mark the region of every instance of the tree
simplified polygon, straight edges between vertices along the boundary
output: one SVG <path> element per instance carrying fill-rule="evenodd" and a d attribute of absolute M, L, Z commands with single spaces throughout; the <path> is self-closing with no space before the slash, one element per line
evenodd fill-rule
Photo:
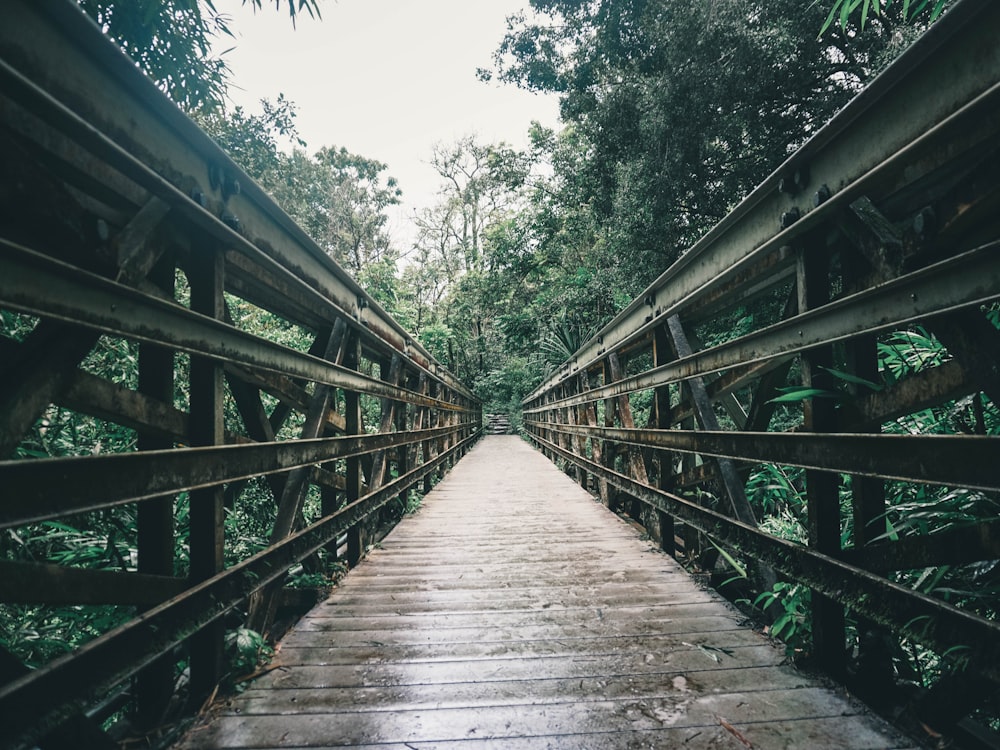
<path fill-rule="evenodd" d="M 328 210 L 327 231 L 323 241 L 328 253 L 356 276 L 365 268 L 388 261 L 395 265 L 396 255 L 387 232 L 387 208 L 398 204 L 402 193 L 395 178 L 381 174 L 388 168 L 384 163 L 348 152 L 345 148 L 323 148 L 315 155 L 316 162 L 328 172 Z"/>
<path fill-rule="evenodd" d="M 450 144 L 439 144 L 434 147 L 431 162 L 441 179 L 438 203 L 416 217 L 418 235 L 411 256 L 417 266 L 404 271 L 404 280 L 409 286 L 407 294 L 413 306 L 417 335 L 431 328 L 438 339 L 445 328 L 448 332 L 446 361 L 454 371 L 472 383 L 498 350 L 495 327 L 497 306 L 506 295 L 493 284 L 497 263 L 489 237 L 490 229 L 524 208 L 523 198 L 531 167 L 529 157 L 504 143 L 482 144 L 470 135 Z"/>
<path fill-rule="evenodd" d="M 665 269 L 851 97 L 887 59 L 896 41 L 887 31 L 854 39 L 838 26 L 820 41 L 815 34 L 825 16 L 824 9 L 796 0 L 720 0 L 710 3 L 672 3 L 650 0 L 532 0 L 537 17 L 513 16 L 495 59 L 496 76 L 527 89 L 560 94 L 562 120 L 573 127 L 582 158 L 573 165 L 571 192 L 576 203 L 589 206 L 606 258 L 633 271 L 626 287 L 633 295 Z"/>
<path fill-rule="evenodd" d="M 223 59 L 212 56 L 211 41 L 220 36 L 233 36 L 229 26 L 229 18 L 216 10 L 212 0 L 77 0 L 81 6 L 98 24 L 172 100 L 187 112 L 208 111 L 222 108 L 231 72 Z M 312 17 L 320 17 L 319 0 L 287 0 L 287 7 L 293 24 L 303 11 Z M 261 8 L 264 0 L 243 0 L 243 4 L 251 4 L 255 10 Z M 282 0 L 275 0 L 275 7 L 280 9 Z"/>
<path fill-rule="evenodd" d="M 250 114 L 241 106 L 236 106 L 230 111 L 217 110 L 195 113 L 192 118 L 204 130 L 252 177 L 259 181 L 276 172 L 281 164 L 282 158 L 278 141 L 285 140 L 304 148 L 306 144 L 298 135 L 295 123 L 296 107 L 280 93 L 275 103 L 265 98 L 261 102 L 261 114 Z"/>

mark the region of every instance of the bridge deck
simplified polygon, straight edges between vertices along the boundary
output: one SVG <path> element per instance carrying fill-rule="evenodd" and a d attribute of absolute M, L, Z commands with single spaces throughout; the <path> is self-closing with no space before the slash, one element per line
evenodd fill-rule
<path fill-rule="evenodd" d="M 481 441 L 427 497 L 419 513 L 404 520 L 325 602 L 314 609 L 281 643 L 275 668 L 240 695 L 222 703 L 180 743 L 187 750 L 212 748 L 361 747 L 401 750 L 405 748 L 812 748 L 900 748 L 908 743 L 840 692 L 785 665 L 782 651 L 743 624 L 743 618 L 720 597 L 699 587 L 676 563 L 599 504 L 517 436 L 490 436 Z"/>

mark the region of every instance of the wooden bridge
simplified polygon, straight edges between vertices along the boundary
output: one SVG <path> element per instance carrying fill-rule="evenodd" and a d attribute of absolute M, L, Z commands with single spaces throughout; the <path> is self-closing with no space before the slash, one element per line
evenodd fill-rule
<path fill-rule="evenodd" d="M 215 706 L 178 747 L 185 749 L 309 747 L 459 748 L 741 748 L 895 748 L 912 746 L 840 691 L 787 665 L 783 650 L 746 626 L 746 616 L 689 577 L 679 565 L 631 525 L 617 517 L 515 435 L 485 437 L 428 496 L 418 515 L 404 520 L 328 600 L 311 611 L 281 643 L 270 672 L 242 694 Z"/>
<path fill-rule="evenodd" d="M 995 747 L 1000 640 L 994 579 L 1000 548 L 1000 471 L 1000 3 L 960 0 L 920 40 L 523 402 L 522 438 L 484 434 L 481 401 L 387 314 L 66 0 L 9 0 L 0 9 L 0 600 L 6 629 L 0 655 L 0 748 L 112 748 L 180 742 L 184 747 L 899 747 L 938 735 L 971 747 Z M 346 566 L 353 572 L 285 638 L 271 668 L 237 698 L 220 697 L 219 687 L 232 677 L 226 643 L 266 632 L 317 603 L 294 584 Z M 815 667 L 916 731 L 904 740 L 836 687 L 794 670 L 750 621 L 750 613 L 780 630 L 795 624 Z M 69 654 L 44 652 L 45 635 L 67 612 L 89 624 L 91 639 Z M 47 535 L 92 535 L 101 565 L 82 566 L 38 542 Z M 679 563 L 721 583 L 740 610 L 688 577 Z M 378 534 L 410 507 L 418 490 L 424 506 L 377 545 Z M 978 589 L 955 591 L 946 575 L 960 568 Z M 795 532 L 774 535 L 774 513 Z"/>

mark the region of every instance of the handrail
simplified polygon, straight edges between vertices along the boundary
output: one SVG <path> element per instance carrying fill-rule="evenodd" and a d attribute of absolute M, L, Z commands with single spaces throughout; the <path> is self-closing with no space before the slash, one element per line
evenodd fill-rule
<path fill-rule="evenodd" d="M 130 509 L 138 521 L 124 532 L 129 553 L 114 570 L 94 570 L 6 556 L 0 563 L 0 604 L 137 606 L 133 616 L 66 655 L 4 677 L 0 686 L 0 748 L 78 744 L 80 727 L 99 737 L 99 722 L 91 717 L 114 694 L 127 702 L 136 731 L 148 731 L 177 713 L 177 664 L 186 664 L 184 696 L 188 711 L 197 709 L 222 678 L 223 630 L 245 625 L 265 633 L 272 625 L 290 567 L 359 561 L 380 527 L 395 521 L 413 489 L 427 490 L 482 434 L 481 404 L 279 208 L 213 141 L 164 97 L 70 0 L 14 0 L 0 9 L 0 186 L 6 203 L 0 217 L 0 311 L 11 328 L 0 339 L 0 487 L 0 529 L 29 530 L 52 521 L 90 527 L 112 508 Z M 36 456 L 62 412 L 79 422 L 105 420 L 133 438 L 75 446 L 85 455 Z M 260 551 L 242 552 L 226 541 L 227 513 L 251 513 L 266 529 Z M 295 346 L 237 326 L 240 311 L 267 318 L 278 328 L 292 332 Z M 114 368 L 86 360 L 104 346 L 117 346 Z M 0 653 L 4 664 L 19 664 L 10 653 Z M 174 553 L 182 533 L 187 547 Z"/>
<path fill-rule="evenodd" d="M 951 491 L 987 507 L 1000 489 L 995 463 L 1000 437 L 983 417 L 1000 407 L 1000 333 L 993 321 L 1000 298 L 1000 226 L 996 198 L 1000 185 L 1000 4 L 978 0 L 961 0 L 924 36 L 522 402 L 525 427 L 541 450 L 607 504 L 641 522 L 669 553 L 707 564 L 722 550 L 745 567 L 744 597 L 771 589 L 778 577 L 812 589 L 812 647 L 821 667 L 847 680 L 846 648 L 856 645 L 867 664 L 890 664 L 883 642 L 864 633 L 848 645 L 845 616 L 925 646 L 951 667 L 1000 682 L 1000 627 L 986 606 L 913 590 L 893 576 L 909 568 L 996 560 L 1000 555 L 996 518 L 985 510 L 962 526 L 907 534 L 886 525 L 896 516 L 889 494 L 946 498 Z M 746 483 L 755 475 L 781 476 L 801 506 L 802 544 L 757 528 L 765 510 Z M 910 416 L 930 409 L 970 414 L 969 435 L 939 435 L 915 428 Z M 925 330 L 942 344 L 936 360 L 912 359 L 887 373 L 894 345 L 907 354 L 905 336 Z M 930 499 L 923 515 L 934 517 Z"/>

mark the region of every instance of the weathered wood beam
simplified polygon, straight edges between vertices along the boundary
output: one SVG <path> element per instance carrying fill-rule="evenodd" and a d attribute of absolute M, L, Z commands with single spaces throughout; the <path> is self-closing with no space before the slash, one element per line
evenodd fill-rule
<path fill-rule="evenodd" d="M 189 579 L 193 585 L 209 579 L 223 570 L 225 543 L 224 506 L 224 489 L 222 485 L 212 485 L 192 490 L 189 499 Z M 224 439 L 224 374 L 220 361 L 200 356 L 192 356 L 190 366 L 190 417 L 192 445 L 209 447 L 221 445 Z M 224 258 L 220 249 L 207 242 L 194 249 L 188 274 L 191 291 L 191 310 L 215 321 L 222 321 L 227 313 L 224 292 Z M 188 700 L 191 707 L 199 707 L 221 680 L 224 632 L 220 621 L 214 621 L 192 636 L 190 643 L 191 690 Z"/>
<path fill-rule="evenodd" d="M 1000 491 L 1000 478 L 991 459 L 1000 444 L 1000 437 L 981 435 L 923 435 L 846 433 L 766 432 L 754 433 L 727 431 L 662 430 L 576 427 L 561 425 L 551 431 L 568 433 L 575 430 L 616 442 L 759 463 L 785 464 L 834 473 L 844 473 L 951 487 L 964 487 L 991 492 Z"/>
<path fill-rule="evenodd" d="M 277 513 L 268 542 L 273 544 L 289 536 L 299 521 L 309 484 L 312 467 L 298 467 L 288 474 L 278 505 Z M 329 386 L 317 384 L 301 431 L 300 440 L 310 440 L 318 438 L 323 433 L 332 393 Z M 281 585 L 279 581 L 259 591 L 251 600 L 248 627 L 262 633 L 266 632 L 273 622 L 277 606 L 277 593 Z M 328 333 L 323 358 L 336 364 L 343 362 L 350 339 L 346 324 L 341 321 Z"/>
<path fill-rule="evenodd" d="M 586 394 L 556 401 L 551 405 L 560 408 L 588 400 L 605 399 L 728 368 L 784 355 L 800 353 L 860 335 L 875 334 L 964 309 L 976 310 L 983 304 L 995 301 L 1000 293 L 1000 240 L 962 253 L 919 269 L 879 286 L 802 311 L 797 315 L 761 330 L 704 350 L 657 368 L 590 391 Z M 530 405 L 525 410 L 528 414 L 537 407 Z"/>
<path fill-rule="evenodd" d="M 959 565 L 988 560 L 1000 559 L 1000 521 L 989 521 L 982 523 L 951 529 L 927 535 L 904 536 L 892 541 L 878 541 L 862 547 L 854 547 L 840 551 L 837 558 L 854 566 L 882 574 L 900 570 L 921 569 L 932 566 Z"/>
<path fill-rule="evenodd" d="M 387 457 L 385 451 L 380 451 L 373 455 L 373 464 L 369 477 L 369 485 L 373 488 L 379 488 L 384 482 L 384 476 L 387 466 Z M 380 419 L 377 429 L 377 433 L 384 434 L 390 432 L 392 428 L 395 414 L 395 401 L 387 398 L 382 398 L 380 408 Z M 388 371 L 382 378 L 393 387 L 398 385 L 403 374 L 401 357 L 393 355 Z"/>
<path fill-rule="evenodd" d="M 79 364 L 91 351 L 99 339 L 99 334 L 94 331 L 42 320 L 20 346 L 20 357 L 7 361 L 0 371 L 0 457 L 8 457 L 22 440 L 24 435 L 49 405 L 57 400 L 69 385 Z"/>
<path fill-rule="evenodd" d="M 637 450 L 627 450 L 627 452 L 631 475 L 636 480 L 648 484 L 648 474 L 641 453 Z M 627 394 L 616 398 L 616 406 L 618 417 L 622 427 L 626 429 L 635 429 L 635 424 Z M 617 354 L 613 352 L 607 356 L 611 380 L 615 382 L 623 379 L 623 371 Z"/>
<path fill-rule="evenodd" d="M 186 579 L 169 576 L 122 571 L 78 568 L 60 565 L 0 560 L 0 601 L 25 604 L 88 605 L 108 604 L 125 606 L 134 605 L 149 607 L 161 603 L 181 593 L 189 586 Z"/>
<path fill-rule="evenodd" d="M 140 505 L 137 509 L 137 567 L 140 574 L 169 576 L 174 574 L 175 536 L 174 531 L 174 494 L 165 494 Z M 175 686 L 174 664 L 170 658 L 161 658 L 141 671 L 135 679 L 134 720 L 138 728 L 151 728 L 160 724 L 172 698 Z M 138 348 L 138 390 L 148 401 L 168 409 L 174 398 L 175 365 L 173 351 L 144 342 Z M 148 269 L 150 281 L 154 283 L 172 300 L 175 295 L 175 267 L 172 260 L 164 259 Z M 157 430 L 141 429 L 137 433 L 137 447 L 139 451 L 171 449 L 174 441 Z M 188 418 L 183 414 L 184 440 L 188 439 Z"/>
<path fill-rule="evenodd" d="M 728 458 L 716 457 L 719 473 L 722 479 L 722 488 L 726 494 L 734 516 L 740 520 L 751 525 L 756 525 L 756 519 L 744 492 L 744 485 L 733 464 Z M 697 377 L 683 381 L 689 392 L 699 422 L 703 430 L 712 431 L 720 431 L 718 419 L 713 409 L 702 379 Z M 675 315 L 667 318 L 667 325 L 675 351 L 679 357 L 689 357 L 693 354 L 679 317 Z"/>

